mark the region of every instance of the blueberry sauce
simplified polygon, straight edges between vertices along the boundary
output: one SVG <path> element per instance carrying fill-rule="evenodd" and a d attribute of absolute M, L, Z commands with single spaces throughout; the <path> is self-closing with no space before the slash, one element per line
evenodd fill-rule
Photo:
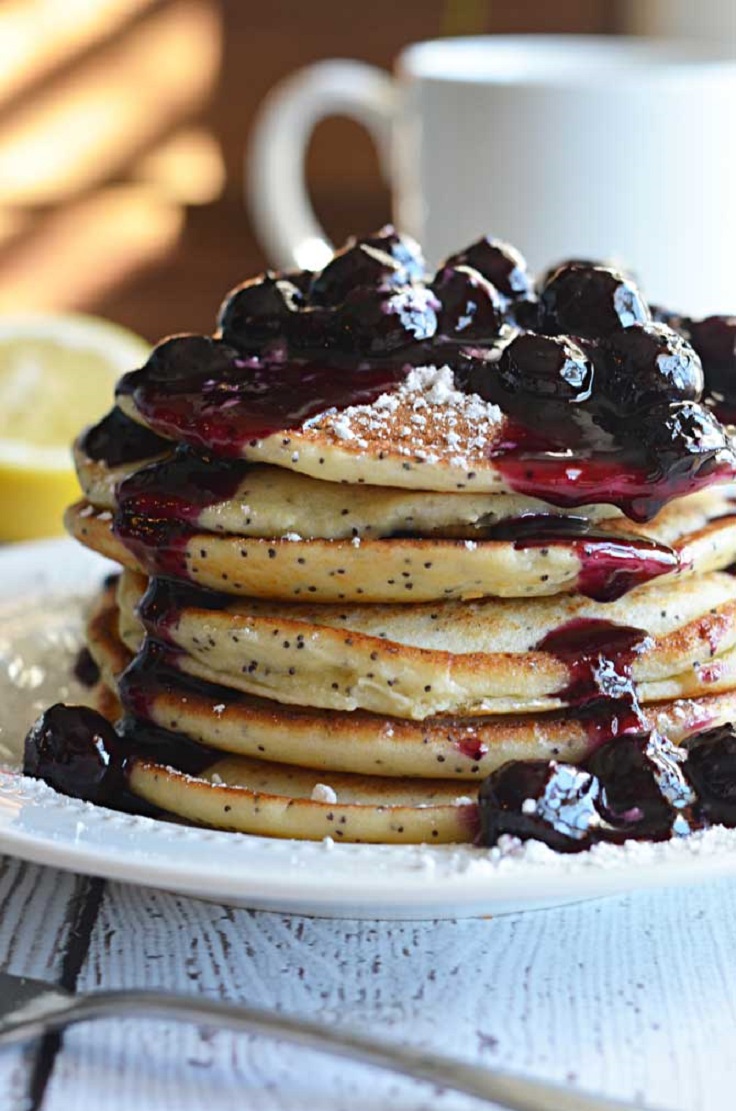
<path fill-rule="evenodd" d="M 326 362 L 266 362 L 246 358 L 221 344 L 213 354 L 214 340 L 203 353 L 198 337 L 179 337 L 162 344 L 152 355 L 159 363 L 173 365 L 169 377 L 151 374 L 150 365 L 125 375 L 118 384 L 118 396 L 132 396 L 137 409 L 155 431 L 207 452 L 237 459 L 249 443 L 295 427 L 330 408 L 342 409 L 355 404 L 369 404 L 404 381 L 410 366 L 403 364 L 369 366 L 361 365 L 339 370 Z"/>
<path fill-rule="evenodd" d="M 603 698 L 618 702 L 622 699 L 629 699 L 635 705 L 636 696 L 631 670 L 632 662 L 651 646 L 651 637 L 642 629 L 595 618 L 576 618 L 549 632 L 534 647 L 535 651 L 550 653 L 565 664 L 569 677 L 567 685 L 556 694 L 570 705 L 579 706 L 590 701 Z"/>
<path fill-rule="evenodd" d="M 175 624 L 182 609 L 186 608 L 209 611 L 224 610 L 233 600 L 226 595 L 169 578 L 152 577 L 138 605 L 138 616 L 155 639 L 167 640 L 167 632 L 171 625 Z"/>
<path fill-rule="evenodd" d="M 727 824 L 736 824 L 736 809 L 728 799 L 722 810 L 718 809 L 724 783 L 722 773 L 736 770 L 728 766 L 736 747 L 732 727 L 728 727 L 729 742 L 706 742 L 697 771 L 692 759 L 698 750 L 698 737 L 691 741 L 691 753 L 653 731 L 627 734 L 600 745 L 580 766 L 564 765 L 553 761 L 509 762 L 487 777 L 479 789 L 480 844 L 494 845 L 503 834 L 541 841 L 558 852 L 577 852 L 601 841 L 620 843 L 628 839 L 663 840 L 727 819 Z M 698 793 L 698 777 L 704 794 Z"/>
<path fill-rule="evenodd" d="M 535 645 L 535 650 L 552 654 L 566 667 L 569 682 L 554 695 L 576 711 L 587 730 L 591 747 L 599 746 L 614 737 L 642 730 L 644 726 L 632 669 L 634 661 L 651 646 L 651 639 L 644 630 L 599 619 L 577 618 L 551 631 Z"/>
<path fill-rule="evenodd" d="M 587 504 L 600 503 L 616 505 L 632 520 L 643 522 L 650 520 L 671 500 L 704 489 L 719 481 L 736 478 L 733 463 L 717 449 L 713 454 L 702 453 L 672 461 L 672 467 L 663 466 L 656 458 L 642 459 L 642 452 L 633 452 L 629 455 L 612 453 L 599 457 L 582 458 L 574 452 L 544 455 L 513 453 L 493 457 L 494 464 L 503 476 L 509 487 L 519 493 L 544 500 L 558 507 L 574 509 Z"/>
<path fill-rule="evenodd" d="M 144 367 L 125 376 L 118 387 L 155 432 L 221 457 L 242 457 L 263 437 L 291 431 L 325 410 L 370 403 L 402 383 L 412 365 L 450 365 L 459 387 L 500 405 L 517 427 L 488 445 L 488 455 L 511 489 L 569 508 L 596 501 L 615 504 L 636 521 L 651 518 L 667 501 L 736 474 L 736 452 L 717 421 L 699 402 L 703 387 L 702 354 L 706 378 L 726 361 L 730 323 L 693 325 L 693 341 L 663 323 L 652 323 L 649 309 L 629 275 L 587 261 L 564 264 L 545 279 L 537 306 L 523 259 L 505 244 L 487 238 L 450 257 L 428 285 L 417 245 L 388 227 L 373 236 L 350 242 L 322 272 L 311 275 L 265 274 L 230 293 L 220 313 L 220 336 L 175 336 L 156 347 Z"/>
<path fill-rule="evenodd" d="M 72 673 L 79 683 L 88 688 L 94 687 L 100 678 L 100 671 L 98 666 L 87 647 L 82 647 L 79 651 L 72 669 Z"/>
<path fill-rule="evenodd" d="M 152 458 L 171 449 L 171 443 L 161 438 L 149 429 L 128 417 L 116 406 L 101 421 L 84 432 L 79 440 L 80 448 L 93 461 L 103 461 L 110 467 Z"/>
<path fill-rule="evenodd" d="M 138 813 L 152 813 L 152 808 L 129 792 L 127 781 L 128 771 L 135 758 L 151 760 L 193 775 L 200 774 L 217 759 L 211 751 L 182 735 L 162 730 L 143 722 L 125 718 L 116 729 L 98 712 L 87 707 L 54 704 L 34 723 L 25 740 L 23 774 L 43 780 L 63 794 L 118 809 Z"/>
<path fill-rule="evenodd" d="M 149 721 L 154 702 L 162 693 L 180 692 L 186 696 L 196 694 L 217 704 L 226 699 L 230 706 L 243 697 L 239 692 L 228 690 L 206 681 L 177 671 L 175 664 L 178 653 L 175 648 L 147 635 L 142 647 L 120 677 L 119 682 L 120 699 L 128 715 L 142 721 Z"/>
<path fill-rule="evenodd" d="M 114 532 L 150 574 L 188 578 L 185 554 L 190 537 L 197 531 L 197 520 L 203 508 L 233 497 L 249 468 L 243 460 L 226 460 L 179 447 L 175 455 L 141 469 L 121 483 L 117 490 L 117 507 L 113 525 Z M 596 528 L 585 519 L 540 514 L 506 520 L 483 531 L 483 540 L 512 541 L 517 550 L 563 546 L 572 549 L 582 565 L 576 586 L 579 592 L 600 601 L 612 601 L 637 585 L 678 569 L 678 557 L 672 549 L 653 540 L 632 535 L 616 536 Z"/>
<path fill-rule="evenodd" d="M 634 588 L 660 575 L 676 571 L 679 566 L 678 556 L 672 548 L 644 537 L 613 534 L 597 527 L 585 518 L 550 515 L 531 515 L 505 520 L 483 531 L 484 539 L 513 542 L 515 549 L 562 547 L 573 550 L 581 565 L 576 586 L 577 592 L 598 601 L 612 601 Z"/>
<path fill-rule="evenodd" d="M 179 448 L 173 456 L 138 470 L 119 484 L 116 493 L 116 510 L 113 522 L 113 531 L 146 570 L 154 574 L 187 577 L 185 550 L 202 509 L 232 497 L 245 476 L 249 465 L 241 460 L 229 460 L 196 453 L 186 448 Z"/>
<path fill-rule="evenodd" d="M 451 731 L 450 738 L 459 752 L 473 762 L 477 762 L 483 758 L 488 752 L 488 746 L 483 742 L 474 733 L 465 731 L 456 736 Z"/>
<path fill-rule="evenodd" d="M 238 458 L 264 437 L 292 429 L 328 409 L 369 403 L 400 385 L 413 365 L 429 362 L 451 363 L 463 387 L 501 405 L 513 419 L 497 441 L 488 444 L 488 454 L 512 490 L 570 508 L 598 501 L 617 505 L 634 520 L 649 520 L 669 501 L 736 474 L 736 455 L 716 421 L 697 403 L 668 406 L 657 422 L 651 409 L 645 413 L 647 424 L 629 420 L 608 428 L 592 397 L 578 406 L 545 393 L 510 392 L 477 349 L 415 344 L 393 357 L 358 361 L 345 354 L 336 366 L 334 353 L 317 361 L 268 362 L 242 356 L 218 342 L 201 337 L 179 337 L 161 344 L 144 368 L 123 377 L 117 394 L 132 396 L 137 409 L 156 432 L 215 456 Z M 560 342 L 539 336 L 540 343 Z"/>

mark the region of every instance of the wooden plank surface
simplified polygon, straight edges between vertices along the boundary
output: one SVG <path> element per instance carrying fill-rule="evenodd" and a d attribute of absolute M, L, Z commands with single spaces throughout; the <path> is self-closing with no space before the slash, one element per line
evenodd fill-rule
<path fill-rule="evenodd" d="M 0 857 L 0 966 L 4 971 L 51 981 L 73 989 L 81 966 L 85 959 L 94 922 L 104 886 L 101 882 Z M 34 1111 L 40 1103 L 61 1044 L 61 1038 L 49 1036 L 22 1047 L 9 1047 L 0 1054 L 0 1107 L 9 1111 Z"/>
<path fill-rule="evenodd" d="M 77 980 L 80 989 L 120 986 L 160 986 L 243 1000 L 354 1027 L 497 1066 L 561 1081 L 679 1111 L 721 1111 L 730 1106 L 736 1078 L 733 1042 L 736 1025 L 736 883 L 725 882 L 703 889 L 657 892 L 490 920 L 430 923 L 382 923 L 319 920 L 251 912 L 116 884 L 105 885 L 92 927 L 88 955 Z M 433 1107 L 462 1110 L 473 1103 L 379 1072 L 257 1039 L 159 1022 L 128 1020 L 70 1030 L 52 1063 L 42 1111 L 212 1111 L 395 1108 L 418 1111 Z M 74 881 L 51 870 L 9 865 L 1 875 L 0 959 L 13 970 L 58 978 L 69 933 L 69 908 L 79 890 Z M 27 1058 L 3 1054 L 0 1058 L 0 1106 L 20 1111 L 29 1066 Z"/>

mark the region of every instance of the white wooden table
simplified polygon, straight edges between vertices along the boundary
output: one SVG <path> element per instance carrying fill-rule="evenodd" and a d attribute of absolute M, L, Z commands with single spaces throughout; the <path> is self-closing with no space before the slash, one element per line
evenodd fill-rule
<path fill-rule="evenodd" d="M 736 1106 L 736 881 L 704 888 L 648 893 L 491 920 L 426 923 L 329 921 L 233 909 L 159 892 L 88 879 L 0 858 L 0 968 L 86 989 L 123 986 L 174 987 L 295 1012 L 538 1076 L 682 1111 L 727 1111 Z M 0 1051 L 0 1107 L 5 1111 L 299 1111 L 469 1110 L 480 1104 L 374 1070 L 259 1039 L 153 1021 L 127 1020 L 80 1027 L 23 1048 Z"/>

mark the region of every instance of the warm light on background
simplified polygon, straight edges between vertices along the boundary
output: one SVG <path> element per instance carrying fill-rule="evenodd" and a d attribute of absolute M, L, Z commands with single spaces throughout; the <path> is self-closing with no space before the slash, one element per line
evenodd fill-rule
<path fill-rule="evenodd" d="M 78 308 L 172 250 L 183 226 L 184 206 L 213 202 L 223 187 L 224 169 L 218 143 L 200 120 L 215 85 L 221 61 L 221 19 L 214 0 L 175 0 L 167 4 L 134 0 L 14 0 L 0 7 L 0 311 Z"/>

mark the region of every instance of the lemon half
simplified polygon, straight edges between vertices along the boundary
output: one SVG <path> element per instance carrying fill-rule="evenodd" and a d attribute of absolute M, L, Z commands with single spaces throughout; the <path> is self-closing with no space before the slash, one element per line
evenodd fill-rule
<path fill-rule="evenodd" d="M 0 540 L 22 540 L 54 535 L 62 532 L 62 512 L 79 494 L 72 461 L 71 443 L 84 426 L 98 420 L 111 407 L 116 379 L 123 373 L 140 365 L 148 355 L 150 344 L 125 328 L 91 316 L 67 314 L 0 317 Z"/>

